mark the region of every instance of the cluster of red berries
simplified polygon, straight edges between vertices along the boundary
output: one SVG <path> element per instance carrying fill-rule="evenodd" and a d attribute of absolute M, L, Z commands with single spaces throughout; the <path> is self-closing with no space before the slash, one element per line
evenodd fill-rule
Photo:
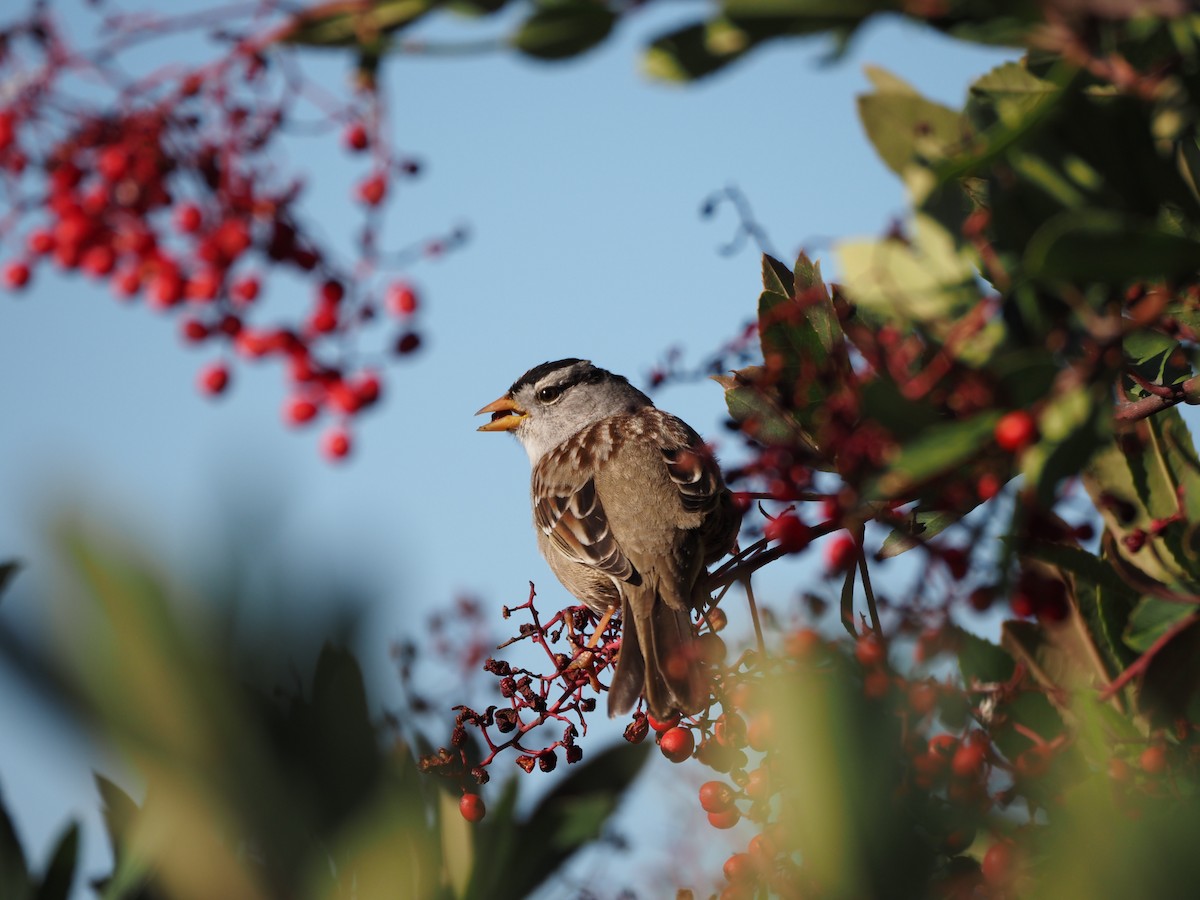
<path fill-rule="evenodd" d="M 38 267 L 47 265 L 103 283 L 122 301 L 140 300 L 153 309 L 178 316 L 184 342 L 220 344 L 222 358 L 201 368 L 197 387 L 207 395 L 223 395 L 231 385 L 235 361 L 279 360 L 291 392 L 282 411 L 286 423 L 299 427 L 326 414 L 334 420 L 320 444 L 329 459 L 345 458 L 352 446 L 349 421 L 378 402 L 382 392 L 382 367 L 365 361 L 356 345 L 370 321 L 392 321 L 389 351 L 404 357 L 419 349 L 418 294 L 410 282 L 381 274 L 395 263 L 379 251 L 377 208 L 387 196 L 389 181 L 419 174 L 416 162 L 396 157 L 381 134 L 380 105 L 374 95 L 355 97 L 328 111 L 331 121 L 349 121 L 343 143 L 352 152 L 371 152 L 372 172 L 354 191 L 367 212 L 356 263 L 343 269 L 332 250 L 301 223 L 302 181 L 279 170 L 275 143 L 293 114 L 296 84 L 276 100 L 268 89 L 270 57 L 250 43 L 238 44 L 216 63 L 189 72 L 154 75 L 134 91 L 120 91 L 104 111 L 59 112 L 57 79 L 70 67 L 67 38 L 48 16 L 42 16 L 32 46 L 36 59 L 10 51 L 0 63 L 0 76 L 13 88 L 0 107 L 0 163 L 14 192 L 24 189 L 3 234 L 2 283 L 13 292 L 28 288 Z M 275 324 L 261 323 L 269 273 L 284 269 L 310 283 L 307 301 L 271 304 L 282 312 Z M 465 237 L 459 232 L 413 249 L 397 264 L 445 252 Z"/>

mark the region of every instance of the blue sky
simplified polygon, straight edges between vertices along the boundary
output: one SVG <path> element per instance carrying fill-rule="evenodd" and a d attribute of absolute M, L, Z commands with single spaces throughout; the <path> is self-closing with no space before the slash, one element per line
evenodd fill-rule
<path fill-rule="evenodd" d="M 140 306 L 124 307 L 84 281 L 39 274 L 30 292 L 0 296 L 0 557 L 21 557 L 29 566 L 0 613 L 27 628 L 40 621 L 32 588 L 51 579 L 44 529 L 56 509 L 74 507 L 133 535 L 149 555 L 189 564 L 219 526 L 229 491 L 287 498 L 278 538 L 287 551 L 344 571 L 367 571 L 380 592 L 363 658 L 388 700 L 387 643 L 407 626 L 464 591 L 496 605 L 522 599 L 531 578 L 551 606 L 566 600 L 536 551 L 528 524 L 527 459 L 507 436 L 475 434 L 474 412 L 534 363 L 565 356 L 583 356 L 641 383 L 669 346 L 680 345 L 694 362 L 732 336 L 751 318 L 758 291 L 758 258 L 751 248 L 729 258 L 716 252 L 735 226 L 729 210 L 707 221 L 697 214 L 703 198 L 728 184 L 738 185 L 785 257 L 803 245 L 827 257 L 826 238 L 879 233 L 905 208 L 900 184 L 875 157 L 858 124 L 853 97 L 867 88 L 863 64 L 888 68 L 933 98 L 959 106 L 970 80 L 1014 54 L 962 45 L 893 19 L 869 26 L 841 62 L 821 65 L 828 44 L 812 40 L 770 44 L 724 74 L 687 89 L 648 82 L 639 74 L 639 47 L 682 13 L 650 10 L 635 17 L 603 48 L 569 64 L 546 65 L 499 53 L 475 58 L 390 59 L 383 72 L 396 141 L 427 162 L 426 175 L 398 193 L 387 227 L 397 245 L 466 223 L 473 237 L 462 251 L 411 270 L 425 302 L 426 348 L 410 362 L 394 367 L 383 407 L 360 422 L 354 459 L 336 468 L 320 460 L 314 433 L 293 434 L 279 422 L 282 381 L 268 366 L 240 366 L 231 393 L 213 403 L 194 390 L 195 374 L 215 353 L 182 346 L 175 321 Z M 43 864 L 51 836 L 68 816 L 85 815 L 89 875 L 104 865 L 88 766 L 105 764 L 81 752 L 19 696 L 0 670 L 0 695 L 8 725 L 0 734 L 0 786 L 37 865 Z M 357 223 L 348 194 L 366 167 L 331 139 L 295 141 L 287 152 L 314 174 L 306 209 L 335 241 L 345 241 Z M 722 395 L 714 383 L 700 382 L 666 388 L 655 399 L 709 436 L 721 438 Z M 316 54 L 311 69 L 332 86 L 345 83 L 346 59 Z M 436 25 L 434 35 L 473 36 L 472 28 Z M 776 595 L 789 597 L 795 583 L 779 581 Z"/>

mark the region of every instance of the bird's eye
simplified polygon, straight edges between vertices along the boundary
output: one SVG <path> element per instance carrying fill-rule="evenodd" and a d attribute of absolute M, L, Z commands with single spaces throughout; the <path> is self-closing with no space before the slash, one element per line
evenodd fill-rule
<path fill-rule="evenodd" d="M 547 404 L 552 403 L 560 397 L 563 391 L 562 386 L 548 386 L 538 391 L 536 396 L 540 403 Z"/>

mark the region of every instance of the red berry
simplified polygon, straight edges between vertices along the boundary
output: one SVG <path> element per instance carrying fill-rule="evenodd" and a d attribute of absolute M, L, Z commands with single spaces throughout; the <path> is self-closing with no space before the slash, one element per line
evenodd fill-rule
<path fill-rule="evenodd" d="M 1124 759 L 1114 757 L 1109 760 L 1108 769 L 1109 777 L 1115 781 L 1122 782 L 1128 782 L 1132 776 L 1132 769 Z"/>
<path fill-rule="evenodd" d="M 942 559 L 954 580 L 961 580 L 966 576 L 969 566 L 969 556 L 963 549 L 951 547 L 942 551 Z"/>
<path fill-rule="evenodd" d="M 339 281 L 333 280 L 326 280 L 321 285 L 319 289 L 319 300 L 324 305 L 333 306 L 337 304 L 344 298 L 345 292 L 345 288 Z"/>
<path fill-rule="evenodd" d="M 129 167 L 129 154 L 123 147 L 110 145 L 101 152 L 97 159 L 97 170 L 109 182 L 117 181 L 126 173 Z"/>
<path fill-rule="evenodd" d="M 886 660 L 887 654 L 886 649 L 880 641 L 872 634 L 859 637 L 855 646 L 855 657 L 862 666 L 867 667 L 878 666 Z"/>
<path fill-rule="evenodd" d="M 747 796 L 754 801 L 764 801 L 772 794 L 772 787 L 770 777 L 765 767 L 760 767 L 748 773 L 747 779 L 743 789 Z"/>
<path fill-rule="evenodd" d="M 421 344 L 421 340 L 420 335 L 415 332 L 406 332 L 397 339 L 395 346 L 396 353 L 403 355 L 411 353 L 417 350 Z"/>
<path fill-rule="evenodd" d="M 189 342 L 194 343 L 205 340 L 210 334 L 208 327 L 198 320 L 194 319 L 185 319 L 182 324 L 181 329 L 184 339 Z"/>
<path fill-rule="evenodd" d="M 480 821 L 484 818 L 486 811 L 485 805 L 481 797 L 477 794 L 468 792 L 463 794 L 460 800 L 459 806 L 460 812 L 464 819 L 470 822 L 475 823 Z"/>
<path fill-rule="evenodd" d="M 0 152 L 7 150 L 11 145 L 15 136 L 15 119 L 11 112 L 4 111 L 0 113 Z"/>
<path fill-rule="evenodd" d="M 250 246 L 252 239 L 249 227 L 242 219 L 228 219 L 219 225 L 211 236 L 213 246 L 224 260 L 231 261 L 235 259 Z"/>
<path fill-rule="evenodd" d="M 164 309 L 175 305 L 181 301 L 183 297 L 184 285 L 179 273 L 174 267 L 167 267 L 160 270 L 150 283 L 148 293 L 148 298 L 151 304 L 157 308 Z"/>
<path fill-rule="evenodd" d="M 230 295 L 236 301 L 243 304 L 251 303 L 258 298 L 261 287 L 258 278 L 251 276 L 246 276 L 234 282 L 230 289 Z"/>
<path fill-rule="evenodd" d="M 1005 451 L 1012 453 L 1018 452 L 1033 442 L 1036 437 L 1037 431 L 1036 423 L 1031 414 L 1024 410 L 1016 410 L 1006 414 L 996 423 L 994 435 L 998 446 Z"/>
<path fill-rule="evenodd" d="M 752 749 L 762 752 L 767 750 L 774 743 L 775 735 L 775 722 L 773 716 L 768 712 L 760 712 L 752 718 L 747 729 L 746 741 Z"/>
<path fill-rule="evenodd" d="M 1036 611 L 1036 605 L 1033 598 L 1024 590 L 1018 589 L 1011 598 L 1011 608 L 1014 615 L 1020 618 L 1026 618 L 1032 616 Z"/>
<path fill-rule="evenodd" d="M 729 882 L 734 883 L 751 880 L 757 875 L 757 866 L 753 858 L 747 853 L 734 853 L 724 862 L 723 873 Z"/>
<path fill-rule="evenodd" d="M 309 324 L 313 331 L 320 333 L 329 333 L 336 330 L 338 326 L 338 317 L 336 309 L 328 306 L 322 306 L 313 313 L 309 320 Z"/>
<path fill-rule="evenodd" d="M 30 251 L 37 255 L 45 255 L 53 251 L 55 244 L 55 238 L 51 231 L 44 229 L 39 229 L 30 233 L 27 240 L 27 245 Z"/>
<path fill-rule="evenodd" d="M 4 281 L 7 287 L 14 290 L 25 287 L 28 283 L 31 276 L 31 272 L 29 267 L 25 262 L 16 261 L 8 264 L 4 270 Z"/>
<path fill-rule="evenodd" d="M 785 639 L 785 649 L 787 654 L 798 659 L 806 659 L 824 644 L 820 634 L 813 629 L 803 628 L 788 635 Z"/>
<path fill-rule="evenodd" d="M 369 137 L 366 127 L 360 122 L 354 122 L 349 125 L 344 133 L 343 139 L 346 146 L 353 151 L 361 151 L 366 149 L 369 145 Z"/>
<path fill-rule="evenodd" d="M 193 234 L 200 230 L 203 223 L 203 213 L 195 203 L 185 203 L 176 208 L 174 223 L 177 230 L 185 234 Z"/>
<path fill-rule="evenodd" d="M 1168 761 L 1165 747 L 1161 745 L 1153 745 L 1144 749 L 1139 758 L 1139 765 L 1146 774 L 1157 775 L 1167 770 Z"/>
<path fill-rule="evenodd" d="M 359 184 L 357 190 L 358 199 L 365 204 L 371 206 L 378 206 L 385 197 L 387 190 L 387 182 L 383 174 L 376 174 L 366 179 Z"/>
<path fill-rule="evenodd" d="M 399 316 L 407 316 L 415 313 L 418 307 L 418 299 L 414 289 L 409 285 L 403 282 L 392 285 L 388 290 L 386 300 L 387 307 L 392 314 Z"/>
<path fill-rule="evenodd" d="M 960 746 L 955 753 L 951 762 L 951 769 L 954 775 L 964 779 L 975 778 L 980 774 L 986 759 L 986 747 L 978 743 L 967 743 Z"/>
<path fill-rule="evenodd" d="M 858 553 L 857 546 L 853 538 L 846 534 L 841 534 L 825 546 L 826 566 L 832 571 L 846 571 L 856 562 Z"/>
<path fill-rule="evenodd" d="M 381 394 L 381 383 L 378 376 L 372 372 L 366 372 L 354 385 L 354 390 L 361 408 L 377 402 Z"/>
<path fill-rule="evenodd" d="M 305 423 L 313 419 L 317 415 L 318 407 L 311 401 L 304 398 L 291 398 L 286 403 L 284 409 L 284 418 L 290 424 L 297 425 Z"/>
<path fill-rule="evenodd" d="M 994 589 L 985 585 L 974 589 L 968 597 L 968 602 L 973 609 L 979 612 L 983 612 L 990 608 L 994 600 Z"/>
<path fill-rule="evenodd" d="M 351 451 L 351 441 L 350 436 L 344 428 L 336 427 L 325 434 L 322 441 L 322 451 L 326 457 L 332 461 L 344 459 Z"/>
<path fill-rule="evenodd" d="M 646 716 L 652 729 L 660 734 L 677 726 L 681 720 L 681 716 L 677 713 L 665 719 L 660 720 L 651 715 Z"/>
<path fill-rule="evenodd" d="M 1015 850 L 1012 844 L 1006 841 L 999 841 L 991 845 L 985 855 L 981 867 L 985 881 L 994 885 L 1005 885 L 1011 880 L 1015 863 Z"/>
<path fill-rule="evenodd" d="M 764 537 L 770 541 L 776 541 L 784 552 L 791 553 L 799 552 L 808 546 L 811 541 L 811 529 L 794 515 L 790 513 L 785 513 L 768 522 L 764 529 Z"/>
<path fill-rule="evenodd" d="M 229 382 L 229 372 L 226 366 L 220 363 L 216 363 L 206 367 L 201 371 L 199 381 L 202 392 L 211 395 L 220 395 L 227 389 Z"/>
<path fill-rule="evenodd" d="M 677 763 L 682 762 L 691 756 L 695 745 L 692 733 L 689 729 L 676 726 L 665 731 L 660 738 L 660 748 L 663 754 L 671 761 Z"/>
<path fill-rule="evenodd" d="M 115 295 L 121 298 L 128 298 L 133 296 L 140 290 L 142 279 L 140 271 L 135 266 L 127 266 L 120 269 L 111 277 L 110 286 Z"/>
<path fill-rule="evenodd" d="M 699 790 L 700 805 L 707 812 L 722 812 L 733 806 L 736 798 L 733 789 L 724 782 L 714 780 L 703 783 Z"/>
<path fill-rule="evenodd" d="M 988 501 L 997 495 L 1003 487 L 1003 483 L 999 476 L 993 473 L 988 472 L 979 477 L 976 487 L 977 495 L 981 501 Z"/>
<path fill-rule="evenodd" d="M 115 255 L 113 250 L 109 245 L 98 244 L 90 247 L 81 257 L 80 266 L 84 272 L 95 277 L 104 277 L 112 273 L 115 263 Z"/>
<path fill-rule="evenodd" d="M 725 811 L 714 813 L 711 812 L 707 814 L 708 821 L 714 827 L 720 829 L 728 829 L 734 827 L 740 820 L 740 811 L 734 806 Z"/>
<path fill-rule="evenodd" d="M 350 415 L 358 411 L 361 405 L 357 392 L 345 380 L 338 380 L 328 386 L 328 398 L 331 406 L 343 413 Z"/>

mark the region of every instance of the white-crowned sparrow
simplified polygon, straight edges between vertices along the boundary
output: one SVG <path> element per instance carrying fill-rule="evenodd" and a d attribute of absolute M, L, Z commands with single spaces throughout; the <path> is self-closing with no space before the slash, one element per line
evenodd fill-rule
<path fill-rule="evenodd" d="M 643 693 L 650 713 L 664 719 L 675 711 L 690 714 L 705 706 L 710 687 L 695 654 L 691 611 L 709 602 L 702 588 L 706 567 L 731 550 L 741 523 L 716 462 L 698 434 L 681 420 L 654 407 L 650 399 L 623 378 L 578 359 L 565 359 L 536 366 L 517 379 L 505 395 L 478 411 L 493 416 L 479 431 L 511 431 L 526 449 L 532 464 L 532 501 L 539 548 L 556 576 L 569 592 L 598 613 L 619 608 L 624 636 L 609 694 L 609 715 L 627 713 Z"/>

